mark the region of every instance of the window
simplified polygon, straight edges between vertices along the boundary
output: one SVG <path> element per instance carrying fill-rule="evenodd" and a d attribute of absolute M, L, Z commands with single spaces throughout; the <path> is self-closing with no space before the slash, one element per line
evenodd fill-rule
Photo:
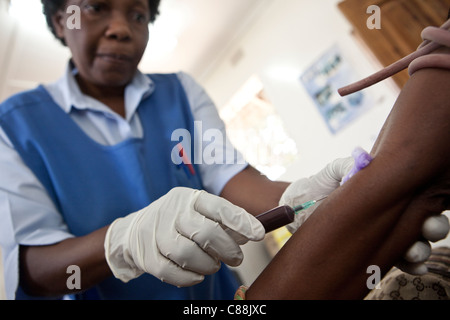
<path fill-rule="evenodd" d="M 272 180 L 276 180 L 286 171 L 287 167 L 297 159 L 297 148 L 294 140 L 289 137 L 284 128 L 281 118 L 278 116 L 274 107 L 270 102 L 266 95 L 263 84 L 257 76 L 252 76 L 244 85 L 221 110 L 220 115 L 226 124 L 228 137 L 233 144 L 244 156 L 249 163 Z"/>

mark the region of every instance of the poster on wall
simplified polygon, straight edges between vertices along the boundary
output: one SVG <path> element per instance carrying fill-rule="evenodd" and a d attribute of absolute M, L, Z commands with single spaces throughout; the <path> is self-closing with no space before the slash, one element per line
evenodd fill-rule
<path fill-rule="evenodd" d="M 300 79 L 309 95 L 312 99 L 330 131 L 335 134 L 352 122 L 369 109 L 373 105 L 366 93 L 358 92 L 342 98 L 338 93 L 338 89 L 349 84 L 357 80 L 355 72 L 350 63 L 345 59 L 339 46 L 335 45 L 316 61 L 301 75 Z"/>

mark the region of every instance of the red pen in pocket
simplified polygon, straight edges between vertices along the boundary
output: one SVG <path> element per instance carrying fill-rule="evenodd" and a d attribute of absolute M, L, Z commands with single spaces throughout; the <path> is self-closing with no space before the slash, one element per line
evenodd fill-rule
<path fill-rule="evenodd" d="M 177 146 L 179 151 L 179 154 L 182 159 L 183 164 L 186 166 L 191 174 L 192 175 L 196 175 L 194 167 L 191 162 L 190 160 L 186 155 L 184 151 L 183 147 L 181 143 L 180 142 Z"/>

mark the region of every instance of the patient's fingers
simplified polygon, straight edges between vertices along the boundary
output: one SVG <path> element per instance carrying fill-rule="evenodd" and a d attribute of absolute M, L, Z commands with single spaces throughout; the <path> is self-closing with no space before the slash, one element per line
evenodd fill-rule
<path fill-rule="evenodd" d="M 423 275 L 427 273 L 428 269 L 425 263 L 431 254 L 431 247 L 429 243 L 424 241 L 418 241 L 410 247 L 404 256 L 395 266 L 404 272 L 413 275 Z"/>
<path fill-rule="evenodd" d="M 450 230 L 450 226 L 448 218 L 443 214 L 436 216 L 432 216 L 425 221 L 422 228 L 422 233 L 425 239 L 432 242 L 436 242 L 446 238 Z"/>
<path fill-rule="evenodd" d="M 404 259 L 396 264 L 396 267 L 406 273 L 413 275 L 423 275 L 427 273 L 428 269 L 425 263 L 414 263 L 406 262 Z"/>
<path fill-rule="evenodd" d="M 410 247 L 404 256 L 404 260 L 407 262 L 414 263 L 419 263 L 424 262 L 430 257 L 431 253 L 431 247 L 429 243 L 424 241 L 417 241 L 414 245 Z"/>

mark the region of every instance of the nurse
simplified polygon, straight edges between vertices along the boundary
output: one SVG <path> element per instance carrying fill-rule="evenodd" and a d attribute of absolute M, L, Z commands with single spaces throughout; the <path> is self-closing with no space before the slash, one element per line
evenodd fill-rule
<path fill-rule="evenodd" d="M 351 159 L 337 159 L 316 175 L 291 184 L 271 181 L 247 164 L 227 141 L 214 141 L 216 150 L 223 150 L 224 155 L 234 154 L 234 164 L 217 164 L 211 165 L 174 161 L 180 141 L 173 141 L 171 133 L 180 129 L 187 130 L 196 139 L 194 122 L 201 121 L 203 129 L 220 129 L 225 137 L 225 129 L 212 102 L 200 86 L 186 73 L 144 75 L 137 69 L 149 39 L 148 25 L 156 19 L 160 0 L 71 0 L 43 1 L 44 11 L 50 28 L 56 37 L 71 50 L 72 55 L 64 75 L 57 81 L 11 97 L 0 106 L 0 241 L 3 251 L 7 297 L 19 299 L 42 297 L 58 298 L 69 293 L 80 299 L 231 299 L 238 285 L 226 265 L 237 266 L 242 262 L 243 255 L 239 246 L 248 241 L 258 241 L 264 238 L 264 227 L 252 216 L 279 205 L 281 198 L 300 203 L 331 193 L 353 164 Z M 69 5 L 80 7 L 81 29 L 72 29 L 67 27 Z M 68 286 L 69 270 L 80 270 L 78 287 Z M 195 143 L 186 144 L 183 140 L 183 154 L 194 154 Z M 226 233 L 223 228 L 229 228 L 234 232 Z"/>

